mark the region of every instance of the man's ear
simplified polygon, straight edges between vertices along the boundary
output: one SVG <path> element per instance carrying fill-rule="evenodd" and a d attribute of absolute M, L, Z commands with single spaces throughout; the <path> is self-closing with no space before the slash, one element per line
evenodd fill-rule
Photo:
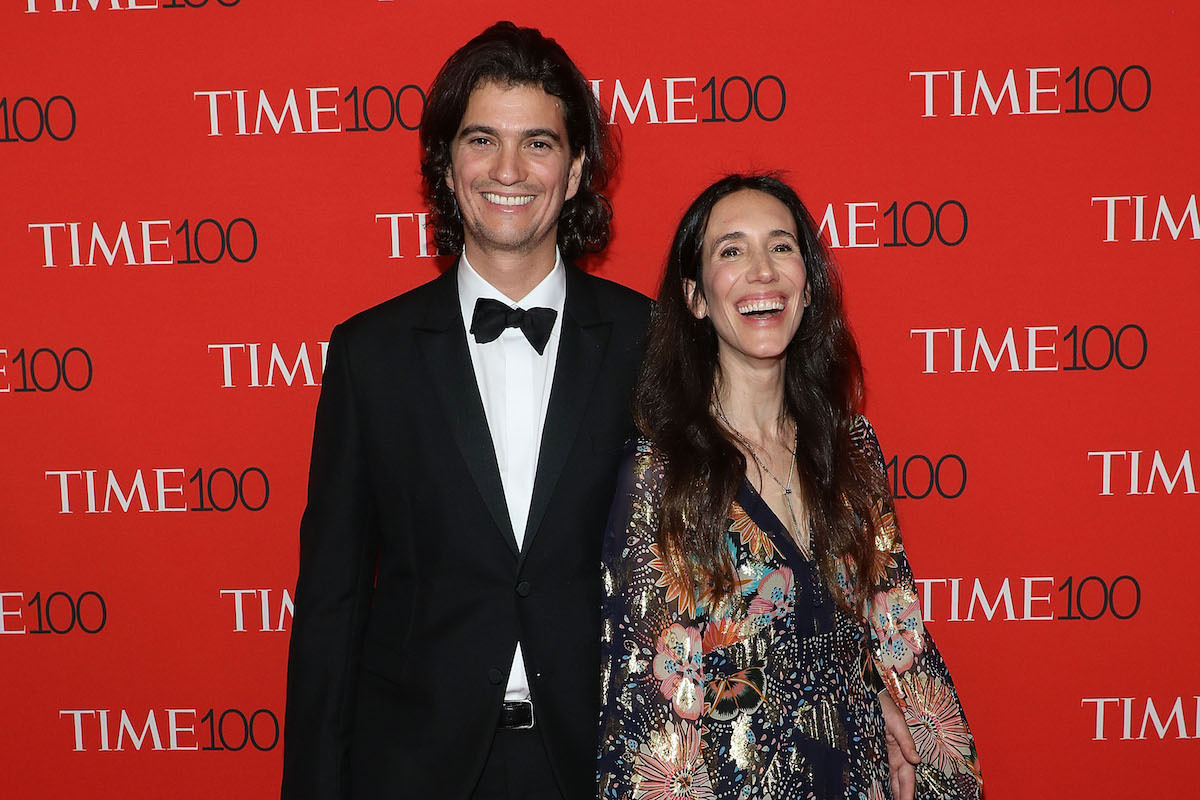
<path fill-rule="evenodd" d="M 698 319 L 704 319 L 707 315 L 707 303 L 695 280 L 684 279 L 684 285 L 685 301 L 693 314 Z"/>
<path fill-rule="evenodd" d="M 573 159 L 569 170 L 566 191 L 564 200 L 569 200 L 576 195 L 581 181 L 582 169 L 585 157 L 585 153 L 581 151 L 578 156 Z"/>

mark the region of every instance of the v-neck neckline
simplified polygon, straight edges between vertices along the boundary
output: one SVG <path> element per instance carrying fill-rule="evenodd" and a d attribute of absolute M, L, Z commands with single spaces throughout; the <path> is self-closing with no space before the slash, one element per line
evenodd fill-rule
<path fill-rule="evenodd" d="M 776 548 L 782 550 L 787 549 L 792 557 L 785 557 L 785 561 L 792 561 L 793 557 L 804 563 L 811 564 L 811 560 L 803 553 L 778 516 L 746 477 L 738 493 L 737 501 L 756 526 L 765 531 L 775 544 Z"/>

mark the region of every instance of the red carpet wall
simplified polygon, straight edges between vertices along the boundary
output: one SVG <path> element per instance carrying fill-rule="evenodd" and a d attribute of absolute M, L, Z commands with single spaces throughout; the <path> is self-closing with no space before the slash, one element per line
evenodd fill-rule
<path fill-rule="evenodd" d="M 1190 3 L 1009 2 L 987 12 L 934 4 L 756 3 L 453 4 L 404 0 L 8 0 L 0 14 L 0 422 L 0 796 L 7 798 L 264 798 L 277 791 L 288 630 L 312 424 L 327 337 L 335 322 L 430 279 L 439 271 L 417 178 L 417 128 L 425 90 L 448 53 L 500 16 L 556 35 L 589 76 L 624 140 L 612 247 L 591 269 L 649 294 L 655 288 L 671 232 L 687 202 L 727 170 L 785 169 L 822 225 L 846 274 L 847 305 L 868 366 L 868 412 L 883 442 L 927 621 L 951 665 L 978 742 L 989 798 L 1193 797 L 1200 716 L 1197 637 L 1190 604 L 1197 568 L 1197 337 L 1199 13 Z"/>

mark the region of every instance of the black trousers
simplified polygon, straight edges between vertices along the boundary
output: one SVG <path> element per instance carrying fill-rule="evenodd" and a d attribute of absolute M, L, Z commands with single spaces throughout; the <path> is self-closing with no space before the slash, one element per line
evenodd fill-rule
<path fill-rule="evenodd" d="M 539 731 L 535 728 L 524 730 L 499 729 L 496 733 L 484 770 L 472 795 L 473 800 L 564 800 L 555 780 Z"/>

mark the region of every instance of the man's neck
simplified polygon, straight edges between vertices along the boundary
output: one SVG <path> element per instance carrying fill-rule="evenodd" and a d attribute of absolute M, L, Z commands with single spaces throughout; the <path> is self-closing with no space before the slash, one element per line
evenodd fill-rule
<path fill-rule="evenodd" d="M 547 247 L 541 247 L 531 252 L 491 251 L 478 247 L 471 241 L 465 242 L 464 253 L 472 269 L 491 285 L 515 303 L 519 302 L 543 281 L 555 267 L 557 260 L 555 244 L 552 239 Z"/>

